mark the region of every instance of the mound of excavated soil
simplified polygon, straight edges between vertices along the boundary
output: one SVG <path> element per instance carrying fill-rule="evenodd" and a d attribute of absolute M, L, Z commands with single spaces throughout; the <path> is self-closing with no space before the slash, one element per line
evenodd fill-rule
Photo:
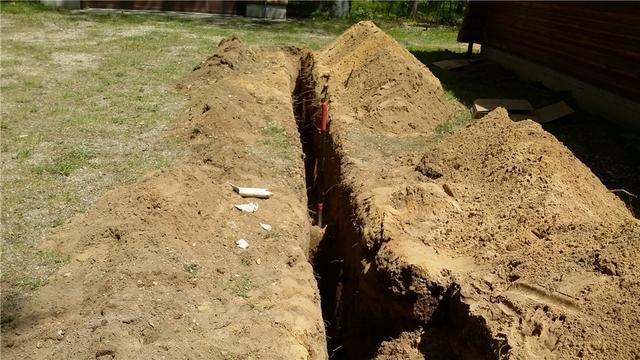
<path fill-rule="evenodd" d="M 412 225 L 406 225 L 407 217 L 402 216 L 405 231 L 417 233 L 424 222 L 431 224 L 433 230 L 418 236 L 422 243 L 456 257 L 464 255 L 474 258 L 473 265 L 451 271 L 458 272 L 458 282 L 470 297 L 485 296 L 495 305 L 490 307 L 490 317 L 485 314 L 489 327 L 506 333 L 514 357 L 554 356 L 569 357 L 581 354 L 594 358 L 607 358 L 613 353 L 631 359 L 640 348 L 629 340 L 640 337 L 640 285 L 637 280 L 640 273 L 640 226 L 620 200 L 606 189 L 599 180 L 560 143 L 537 124 L 530 121 L 513 123 L 502 108 L 481 120 L 456 132 L 428 150 L 415 169 L 425 176 L 426 186 L 409 186 L 393 194 L 394 206 L 401 212 L 408 206 L 418 207 L 409 215 Z M 431 183 L 441 186 L 446 193 L 442 196 L 429 196 Z M 430 214 L 420 209 L 438 209 Z M 481 273 L 484 284 L 475 281 Z M 471 298 L 469 304 L 480 304 Z M 480 270 L 487 265 L 491 270 Z"/>
<path fill-rule="evenodd" d="M 449 135 L 427 136 L 455 110 L 443 100 L 441 87 L 429 72 L 370 22 L 356 25 L 316 57 L 318 96 L 331 98 L 329 174 L 325 217 L 329 224 L 317 255 L 326 275 L 318 281 L 324 301 L 336 300 L 324 306 L 325 320 L 329 322 L 330 349 L 351 358 L 515 358 L 638 358 L 640 347 L 634 340 L 640 337 L 640 225 L 618 199 L 562 144 L 532 121 L 512 122 L 503 108 Z M 394 91 L 403 105 L 396 106 Z"/>
<path fill-rule="evenodd" d="M 446 243 L 457 248 L 466 247 L 468 243 L 490 246 L 495 251 L 518 251 L 540 241 L 544 242 L 547 251 L 550 244 L 564 244 L 568 247 L 600 244 L 603 237 L 609 237 L 629 221 L 629 212 L 614 194 L 608 191 L 591 171 L 550 134 L 532 121 L 516 122 L 510 121 L 505 111 L 501 108 L 485 118 L 447 137 L 436 145 L 428 149 L 416 168 L 429 181 L 443 186 L 459 206 L 443 210 L 453 210 L 453 218 L 460 208 L 473 216 L 457 216 L 454 222 L 441 222 L 447 229 Z M 399 203 L 416 198 L 415 194 L 420 188 L 402 190 L 394 195 Z M 434 239 L 433 244 L 444 244 L 440 239 Z"/>
<path fill-rule="evenodd" d="M 293 359 L 326 358 L 326 347 L 318 295 L 312 269 L 306 259 L 309 243 L 309 232 L 302 154 L 291 102 L 300 57 L 289 49 L 256 49 L 245 46 L 237 38 L 222 42 L 214 55 L 196 67 L 196 71 L 181 84 L 191 98 L 189 112 L 177 122 L 178 132 L 193 150 L 191 156 L 166 170 L 151 174 L 138 183 L 112 191 L 101 199 L 93 210 L 74 219 L 55 234 L 50 245 L 71 256 L 70 261 L 30 300 L 15 310 L 13 323 L 3 326 L 3 358 L 25 359 L 228 359 L 235 358 Z M 243 199 L 233 192 L 229 184 L 268 187 L 275 195 L 269 200 Z M 253 214 L 240 213 L 233 204 L 256 201 L 260 208 Z M 240 237 L 249 241 L 249 248 L 244 250 L 235 245 Z M 273 228 L 269 233 L 260 227 L 260 223 L 270 224 Z"/>
<path fill-rule="evenodd" d="M 394 133 L 432 133 L 437 125 L 452 117 L 455 109 L 444 100 L 442 87 L 438 79 L 408 51 L 371 22 L 360 22 L 350 28 L 316 56 L 321 79 L 327 81 L 330 99 L 335 101 L 341 115 L 346 116 L 342 121 L 349 121 L 349 118 L 357 119 L 363 125 L 376 130 Z"/>

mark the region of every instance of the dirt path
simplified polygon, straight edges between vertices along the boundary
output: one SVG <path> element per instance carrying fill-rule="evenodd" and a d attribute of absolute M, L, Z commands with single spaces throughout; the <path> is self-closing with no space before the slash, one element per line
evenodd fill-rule
<path fill-rule="evenodd" d="M 299 62 L 295 51 L 250 48 L 233 39 L 222 43 L 217 52 L 203 63 L 181 86 L 191 96 L 190 107 L 177 132 L 188 140 L 193 150 L 191 158 L 165 171 L 149 175 L 140 183 L 113 191 L 99 201 L 95 209 L 65 225 L 49 244 L 70 255 L 72 260 L 57 273 L 50 283 L 17 310 L 13 327 L 3 330 L 3 357 L 43 359 L 94 358 L 208 358 L 225 359 L 238 358 L 301 359 L 326 357 L 324 330 L 312 268 L 307 261 L 309 230 L 301 149 L 291 103 Z M 254 200 L 260 208 L 253 215 L 234 210 L 234 204 L 249 202 L 231 191 L 230 183 L 248 186 L 265 186 L 276 194 L 269 200 Z M 249 249 L 239 249 L 235 242 L 242 237 L 249 242 Z M 261 229 L 260 223 L 272 225 L 272 231 Z"/>

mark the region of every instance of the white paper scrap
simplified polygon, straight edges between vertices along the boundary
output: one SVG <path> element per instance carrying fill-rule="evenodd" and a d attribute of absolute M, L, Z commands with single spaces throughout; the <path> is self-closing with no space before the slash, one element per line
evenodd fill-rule
<path fill-rule="evenodd" d="M 245 249 L 249 247 L 249 243 L 244 239 L 240 239 L 236 241 L 237 246 L 242 249 Z"/>
<path fill-rule="evenodd" d="M 265 199 L 270 197 L 274 194 L 273 193 L 263 188 L 258 188 L 240 187 L 233 185 L 231 185 L 234 191 L 235 191 L 240 195 L 244 197 L 248 197 L 263 198 Z"/>
<path fill-rule="evenodd" d="M 240 204 L 234 205 L 236 208 L 244 212 L 247 212 L 252 213 L 257 211 L 258 209 L 258 204 L 254 203 L 248 203 L 246 204 Z"/>

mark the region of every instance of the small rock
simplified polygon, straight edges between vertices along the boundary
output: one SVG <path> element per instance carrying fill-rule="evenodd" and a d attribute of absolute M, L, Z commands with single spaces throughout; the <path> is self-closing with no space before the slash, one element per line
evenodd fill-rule
<path fill-rule="evenodd" d="M 69 272 L 66 273 L 62 276 L 66 277 L 70 277 L 72 274 Z"/>
<path fill-rule="evenodd" d="M 453 191 L 449 185 L 445 183 L 445 184 L 442 185 L 443 189 L 448 196 L 454 197 Z"/>
<path fill-rule="evenodd" d="M 260 265 L 261 264 L 261 260 L 260 259 L 256 259 L 256 264 Z"/>
<path fill-rule="evenodd" d="M 64 330 L 60 329 L 62 330 L 59 330 L 56 334 L 56 339 L 60 341 L 64 339 L 64 334 L 65 334 Z"/>
<path fill-rule="evenodd" d="M 115 351 L 111 349 L 104 349 L 96 351 L 95 357 L 98 358 L 105 356 L 115 357 Z"/>
<path fill-rule="evenodd" d="M 136 322 L 136 318 L 134 317 L 128 317 L 121 319 L 121 322 L 126 324 L 130 324 L 134 322 L 135 320 Z"/>
<path fill-rule="evenodd" d="M 437 167 L 431 164 L 426 163 L 422 163 L 418 165 L 417 165 L 415 169 L 417 171 L 426 177 L 432 179 L 437 179 L 443 176 L 443 174 L 441 170 Z"/>
<path fill-rule="evenodd" d="M 609 262 L 605 262 L 601 267 L 604 274 L 611 275 L 616 275 L 616 267 L 613 263 Z"/>
<path fill-rule="evenodd" d="M 249 247 L 249 243 L 244 239 L 240 239 L 236 241 L 237 246 L 242 249 L 247 249 Z"/>

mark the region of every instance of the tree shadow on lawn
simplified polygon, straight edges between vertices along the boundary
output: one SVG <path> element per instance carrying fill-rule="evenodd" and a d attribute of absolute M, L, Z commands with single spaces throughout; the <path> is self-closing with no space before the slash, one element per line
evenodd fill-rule
<path fill-rule="evenodd" d="M 603 118 L 589 113 L 579 107 L 572 98 L 570 92 L 557 92 L 546 88 L 543 84 L 523 81 L 514 74 L 494 63 L 482 62 L 459 70 L 447 71 L 432 65 L 434 61 L 460 58 L 464 58 L 465 54 L 437 50 L 439 51 L 412 51 L 413 55 L 426 65 L 435 76 L 439 78 L 445 90 L 456 98 L 466 106 L 470 108 L 476 98 L 520 98 L 529 100 L 533 107 L 537 108 L 561 101 L 565 101 L 576 111 L 573 115 L 542 125 L 545 130 L 552 134 L 573 152 L 575 156 L 591 169 L 607 188 L 626 190 L 639 197 L 633 197 L 621 192 L 615 192 L 632 212 L 636 218 L 640 218 L 640 134 L 623 129 Z"/>

